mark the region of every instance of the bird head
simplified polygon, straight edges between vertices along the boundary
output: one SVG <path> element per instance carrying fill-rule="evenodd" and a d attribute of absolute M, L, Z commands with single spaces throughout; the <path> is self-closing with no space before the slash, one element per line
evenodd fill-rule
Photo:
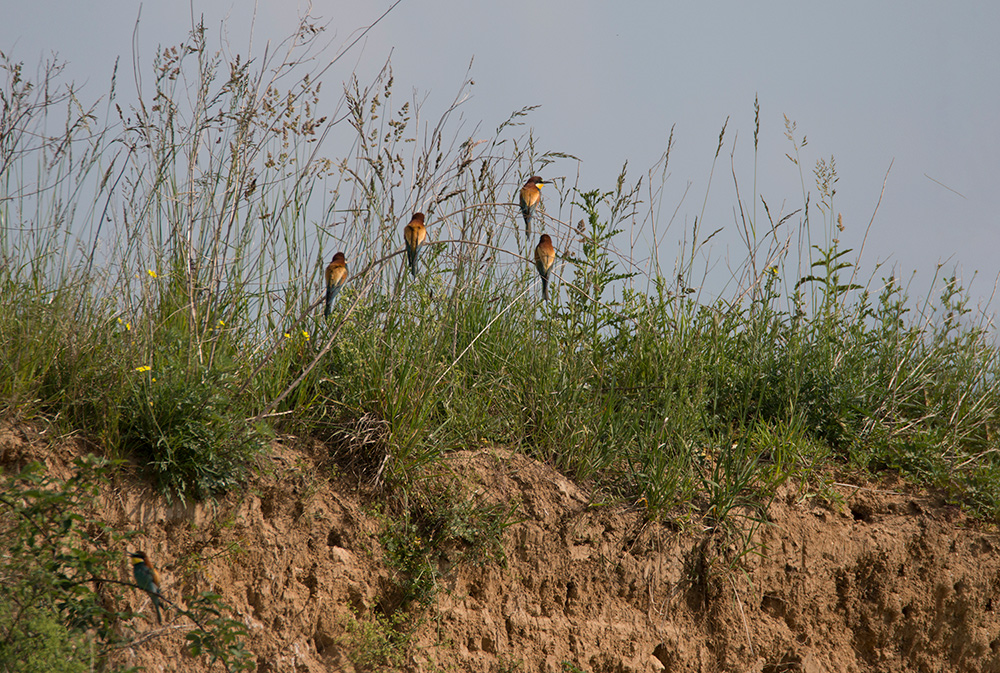
<path fill-rule="evenodd" d="M 551 245 L 551 237 L 547 234 L 542 234 L 539 241 L 539 245 L 543 245 L 547 244 Z"/>
<path fill-rule="evenodd" d="M 331 260 L 331 264 L 335 263 L 346 264 L 345 256 L 343 252 L 337 252 Z"/>
<path fill-rule="evenodd" d="M 412 217 L 412 221 L 418 222 L 422 224 L 425 222 L 425 215 L 421 212 L 415 212 Z"/>
<path fill-rule="evenodd" d="M 531 176 L 527 182 L 527 185 L 533 185 L 537 187 L 546 184 L 551 184 L 550 182 L 546 182 L 544 179 L 539 176 Z"/>
<path fill-rule="evenodd" d="M 132 560 L 133 564 L 146 563 L 148 566 L 148 558 L 145 552 L 141 551 L 129 553 Z"/>

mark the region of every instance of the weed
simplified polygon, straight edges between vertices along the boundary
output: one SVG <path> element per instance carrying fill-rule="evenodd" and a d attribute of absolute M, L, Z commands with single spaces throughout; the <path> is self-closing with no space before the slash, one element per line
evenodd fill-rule
<path fill-rule="evenodd" d="M 506 563 L 501 542 L 503 532 L 514 520 L 517 504 L 490 504 L 460 496 L 460 486 L 435 486 L 427 484 L 419 489 L 410 489 L 402 493 L 401 513 L 397 518 L 384 517 L 379 539 L 385 554 L 386 563 L 395 573 L 394 587 L 388 598 L 388 614 L 407 608 L 413 603 L 426 608 L 433 602 L 441 577 L 457 564 L 465 564 Z"/>
<path fill-rule="evenodd" d="M 15 475 L 0 475 L 0 524 L 5 532 L 0 548 L 3 560 L 0 566 L 0 620 L 5 634 L 0 648 L 0 670 L 90 670 L 111 663 L 122 646 L 140 646 L 129 625 L 132 612 L 116 608 L 124 601 L 124 590 L 142 591 L 133 583 L 117 579 L 131 532 L 119 533 L 93 516 L 96 495 L 109 484 L 114 465 L 92 455 L 74 460 L 74 474 L 64 482 L 45 475 L 42 465 L 34 463 Z M 195 625 L 187 634 L 192 654 L 221 662 L 226 670 L 245 670 L 252 660 L 242 643 L 248 633 L 241 623 L 225 615 L 228 608 L 217 595 L 205 593 L 186 599 L 186 607 L 175 610 L 178 617 L 190 619 Z"/>
<path fill-rule="evenodd" d="M 408 624 L 408 619 L 402 612 L 392 616 L 384 616 L 373 612 L 369 617 L 361 619 L 353 615 L 344 621 L 346 635 L 341 642 L 345 649 L 348 657 L 357 669 L 364 671 L 381 670 L 399 668 L 405 664 L 412 630 Z"/>

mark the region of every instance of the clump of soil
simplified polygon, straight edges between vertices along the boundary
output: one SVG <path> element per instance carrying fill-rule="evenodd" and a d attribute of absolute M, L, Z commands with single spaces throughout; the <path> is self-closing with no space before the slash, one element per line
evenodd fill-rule
<path fill-rule="evenodd" d="M 423 613 L 405 646 L 385 640 L 393 621 L 385 600 L 397 572 L 385 565 L 371 499 L 350 479 L 332 479 L 321 448 L 274 445 L 266 478 L 216 504 L 169 505 L 138 481 L 121 484 L 103 497 L 105 518 L 117 526 L 144 531 L 135 543 L 160 563 L 167 597 L 174 600 L 209 589 L 219 592 L 248 627 L 258 672 L 350 671 L 391 661 L 404 670 L 637 672 L 642 671 L 1000 671 L 1000 621 L 993 600 L 1000 574 L 997 533 L 927 495 L 897 482 L 861 487 L 837 486 L 844 504 L 833 506 L 803 498 L 790 486 L 770 504 L 767 524 L 755 530 L 750 554 L 740 542 L 711 531 L 677 530 L 647 521 L 641 508 L 593 503 L 591 494 L 556 471 L 521 454 L 496 449 L 455 453 L 447 462 L 448 480 L 457 480 L 470 498 L 519 505 L 517 518 L 502 534 L 506 563 L 443 565 L 432 607 Z M 121 663 L 150 670 L 208 670 L 206 661 L 184 657 L 184 634 L 191 626 L 169 614 L 158 628 L 144 596 L 134 595 L 135 608 L 150 614 L 145 638 L 123 654 Z M 8 429 L 0 434 L 0 461 L 11 467 L 29 457 L 42 458 L 53 471 L 64 470 L 73 448 L 41 449 L 41 440 Z M 395 647 L 394 655 L 381 656 L 380 647 Z M 129 573 L 124 548 L 121 575 Z"/>

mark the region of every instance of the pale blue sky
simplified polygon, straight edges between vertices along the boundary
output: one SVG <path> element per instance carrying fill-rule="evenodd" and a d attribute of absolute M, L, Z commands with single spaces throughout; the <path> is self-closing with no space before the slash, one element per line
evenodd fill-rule
<path fill-rule="evenodd" d="M 416 90 L 427 97 L 424 119 L 432 119 L 451 102 L 472 59 L 473 98 L 461 108 L 468 133 L 481 121 L 485 138 L 513 111 L 527 105 L 541 106 L 527 120 L 543 148 L 567 152 L 584 161 L 556 163 L 547 173 L 573 178 L 579 168 L 583 188 L 609 188 L 626 159 L 633 179 L 645 173 L 663 153 L 672 124 L 677 126 L 663 209 L 672 211 L 691 184 L 677 215 L 675 241 L 700 211 L 721 124 L 730 116 L 726 145 L 713 179 L 704 228 L 726 227 L 711 251 L 718 258 L 741 253 L 734 222 L 735 199 L 729 161 L 735 139 L 736 172 L 745 198 L 752 187 L 753 96 L 760 99 L 761 119 L 758 188 L 773 210 L 792 210 L 802 204 L 798 170 L 783 156 L 792 149 L 784 137 L 783 114 L 794 120 L 810 142 L 802 156 L 807 182 L 816 159 L 835 155 L 840 179 L 835 207 L 845 218 L 844 245 L 857 248 L 874 210 L 889 163 L 894 162 L 862 259 L 865 275 L 880 261 L 896 266 L 905 278 L 915 269 L 929 276 L 939 261 L 955 267 L 968 285 L 974 271 L 981 272 L 971 289 L 977 298 L 989 296 L 998 272 L 1000 228 L 1000 2 L 689 3 L 572 1 L 483 3 L 454 0 L 403 0 L 340 65 L 326 74 L 327 87 L 338 88 L 356 66 L 363 80 L 392 56 L 397 91 Z M 123 1 L 36 0 L 30 3 L 5 2 L 0 30 L 0 50 L 31 65 L 53 52 L 71 63 L 70 73 L 94 98 L 104 91 L 115 55 L 128 67 L 138 3 Z M 156 45 L 181 42 L 192 22 L 189 2 L 145 3 L 137 39 L 141 61 L 148 66 Z M 316 2 L 310 13 L 330 23 L 329 36 L 337 46 L 384 11 L 392 2 Z M 232 51 L 245 52 L 254 2 L 201 0 L 193 5 L 215 37 L 225 16 Z M 307 5 L 265 0 L 256 4 L 255 52 L 289 35 Z M 670 270 L 677 251 L 660 249 L 661 263 Z M 926 292 L 925 284 L 910 288 L 914 295 Z"/>

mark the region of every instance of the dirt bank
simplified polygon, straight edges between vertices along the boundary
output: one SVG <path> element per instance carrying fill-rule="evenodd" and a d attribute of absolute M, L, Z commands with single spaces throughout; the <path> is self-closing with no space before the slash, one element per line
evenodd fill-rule
<path fill-rule="evenodd" d="M 455 454 L 447 465 L 472 498 L 519 503 L 517 519 L 502 535 L 506 563 L 444 565 L 433 605 L 412 636 L 402 666 L 405 670 L 500 671 L 882 671 L 1000 671 L 1000 624 L 993 600 L 1000 573 L 997 532 L 968 520 L 961 511 L 898 483 L 838 488 L 844 504 L 832 506 L 801 497 L 790 487 L 774 501 L 756 539 L 758 552 L 735 558 L 740 545 L 689 525 L 682 530 L 649 523 L 639 508 L 595 503 L 590 494 L 546 465 L 497 449 Z M 219 592 L 249 627 L 259 672 L 356 671 L 360 648 L 377 648 L 385 593 L 393 580 L 379 544 L 371 494 L 361 494 L 350 479 L 330 479 L 316 451 L 275 444 L 265 478 L 215 505 L 171 506 L 137 482 L 124 480 L 104 497 L 105 517 L 116 525 L 144 531 L 136 542 L 160 562 L 167 595 L 174 598 L 209 589 Z M 170 619 L 159 629 L 154 620 L 141 626 L 150 637 L 122 654 L 122 662 L 149 670 L 205 670 L 205 662 L 181 657 L 186 623 Z M 64 470 L 77 445 L 51 450 L 27 432 L 6 430 L 0 438 L 0 458 L 9 468 L 29 458 L 43 459 L 54 471 Z M 144 597 L 135 595 L 135 607 L 142 610 Z M 129 572 L 123 549 L 122 576 Z"/>

